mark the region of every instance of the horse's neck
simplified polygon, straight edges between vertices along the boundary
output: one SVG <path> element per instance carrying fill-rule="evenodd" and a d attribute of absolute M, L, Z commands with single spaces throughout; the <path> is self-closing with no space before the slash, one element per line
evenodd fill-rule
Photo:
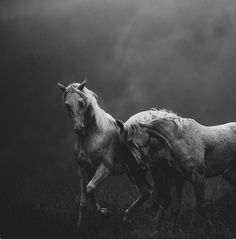
<path fill-rule="evenodd" d="M 85 130 L 83 135 L 78 135 L 77 138 L 77 143 L 79 147 L 80 150 L 84 152 L 93 152 L 95 149 L 96 151 L 96 146 L 94 143 L 98 137 L 99 138 L 100 138 L 99 135 L 100 134 L 102 133 L 97 130 L 97 126 L 95 120 L 96 119 L 90 118 L 88 123 L 88 118 L 85 126 Z"/>
<path fill-rule="evenodd" d="M 97 164 L 100 159 L 101 161 L 103 157 L 107 146 L 114 142 L 107 139 L 114 136 L 114 132 L 112 132 L 113 130 L 112 131 L 113 124 L 109 124 L 111 123 L 107 121 L 107 126 L 109 127 L 103 127 L 101 126 L 106 126 L 106 121 L 102 122 L 104 121 L 99 122 L 98 119 L 103 120 L 102 118 L 96 118 L 96 114 L 98 113 L 97 109 L 95 113 L 93 107 L 89 107 L 86 113 L 85 118 L 85 131 L 84 135 L 78 135 L 77 142 L 78 147 L 78 151 L 82 152 L 85 156 L 85 159 L 91 164 Z M 100 116 L 98 115 L 100 117 L 107 117 L 107 115 L 105 115 L 103 111 L 102 111 Z M 104 120 L 110 120 L 109 118 L 104 118 Z M 116 127 L 114 123 L 114 130 L 115 128 Z"/>
<path fill-rule="evenodd" d="M 167 137 L 171 136 L 174 132 L 175 134 L 177 130 L 178 132 L 178 126 L 175 121 L 163 119 L 159 122 L 159 126 L 158 128 L 159 132 Z"/>
<path fill-rule="evenodd" d="M 97 108 L 95 108 L 91 105 L 89 105 L 85 116 L 85 137 L 89 138 L 92 137 L 96 137 L 96 135 L 100 135 L 105 133 L 104 132 L 108 130 L 108 127 L 105 126 L 111 125 L 110 124 L 109 120 L 111 119 L 106 118 L 106 114 L 98 105 L 94 106 Z M 114 126 L 115 128 L 115 125 Z"/>
<path fill-rule="evenodd" d="M 95 115 L 95 111 L 93 107 L 90 105 L 87 110 L 85 118 L 85 136 L 90 137 L 94 136 L 94 134 L 98 134 L 99 132 L 99 126 Z"/>

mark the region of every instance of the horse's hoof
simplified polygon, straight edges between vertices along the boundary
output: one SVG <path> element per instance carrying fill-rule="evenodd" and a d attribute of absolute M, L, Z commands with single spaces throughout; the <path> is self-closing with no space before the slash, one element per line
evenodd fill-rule
<path fill-rule="evenodd" d="M 122 219 L 123 224 L 127 224 L 128 219 L 126 215 L 123 217 L 123 221 Z"/>
<path fill-rule="evenodd" d="M 100 213 L 98 214 L 105 215 L 111 214 L 111 211 L 109 209 L 105 208 L 100 208 L 98 212 Z"/>
<path fill-rule="evenodd" d="M 129 213 L 128 215 L 127 209 L 125 213 L 125 214 L 122 221 L 123 221 L 123 224 L 127 224 L 129 217 Z"/>
<path fill-rule="evenodd" d="M 81 222 L 77 222 L 76 224 L 76 228 L 77 230 L 81 230 L 82 226 L 82 223 Z"/>

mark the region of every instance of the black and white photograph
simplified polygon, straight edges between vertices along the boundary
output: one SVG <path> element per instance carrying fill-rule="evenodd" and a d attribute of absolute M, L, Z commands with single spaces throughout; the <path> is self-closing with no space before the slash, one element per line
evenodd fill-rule
<path fill-rule="evenodd" d="M 0 72 L 1 132 L 0 155 L 0 239 L 193 239 L 236 239 L 236 0 L 0 0 Z"/>

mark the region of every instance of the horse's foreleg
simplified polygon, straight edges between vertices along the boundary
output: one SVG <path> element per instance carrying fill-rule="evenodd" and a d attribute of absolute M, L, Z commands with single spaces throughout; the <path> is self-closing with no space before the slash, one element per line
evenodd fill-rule
<path fill-rule="evenodd" d="M 205 187 L 204 182 L 204 178 L 198 178 L 198 179 L 194 181 L 193 186 L 194 186 L 194 190 L 196 198 L 196 208 L 199 213 L 199 214 L 204 216 L 204 214 L 205 214 L 203 209 L 204 197 L 204 191 Z"/>
<path fill-rule="evenodd" d="M 92 178 L 88 184 L 86 188 L 86 192 L 89 197 L 91 200 L 93 206 L 96 211 L 104 215 L 105 214 L 109 213 L 109 211 L 107 208 L 103 208 L 97 203 L 95 195 L 95 190 L 98 184 L 100 183 L 106 178 L 110 175 L 110 171 L 104 164 L 100 164 Z"/>
<path fill-rule="evenodd" d="M 176 193 L 177 195 L 177 201 L 174 202 L 174 206 L 171 211 L 171 226 L 174 227 L 176 226 L 178 218 L 181 208 L 182 198 L 183 186 L 184 182 L 184 178 L 182 176 L 178 175 L 171 180 L 174 180 L 173 185 L 174 183 Z"/>
<path fill-rule="evenodd" d="M 94 175 L 88 184 L 86 190 L 87 194 L 91 195 L 95 190 L 98 184 L 100 183 L 111 174 L 111 170 L 103 164 L 100 164 L 97 169 Z"/>
<path fill-rule="evenodd" d="M 94 191 L 92 192 L 91 192 L 89 196 L 93 207 L 95 211 L 103 215 L 108 214 L 109 212 L 109 210 L 107 208 L 101 207 L 99 203 L 97 202 L 95 194 L 95 191 Z"/>
<path fill-rule="evenodd" d="M 108 213 L 108 209 L 104 208 L 101 207 L 99 203 L 98 203 L 96 198 L 96 194 L 95 190 L 93 191 L 88 195 L 91 202 L 92 206 L 95 211 L 99 213 L 104 214 Z M 92 178 L 95 172 L 96 171 L 91 168 L 86 168 L 86 170 L 88 177 L 89 182 Z"/>
<path fill-rule="evenodd" d="M 87 203 L 86 186 L 86 173 L 84 169 L 82 169 L 79 165 L 78 174 L 80 178 L 80 196 L 79 209 L 77 225 L 78 229 L 81 226 L 82 222 L 86 209 Z"/>
<path fill-rule="evenodd" d="M 170 205 L 172 200 L 171 195 L 171 190 L 170 177 L 168 168 L 164 167 L 159 168 L 154 167 L 156 168 L 152 168 L 151 173 L 152 171 L 152 176 L 156 190 L 156 205 L 158 205 L 158 208 L 156 209 L 159 209 L 157 216 L 157 221 L 158 227 L 160 227 L 164 221 L 167 215 L 167 209 L 168 209 Z"/>
<path fill-rule="evenodd" d="M 151 193 L 151 187 L 149 183 L 148 183 L 146 178 L 145 175 L 135 175 L 138 177 L 134 177 L 134 180 L 136 185 L 138 189 L 139 195 L 138 199 L 125 211 L 125 215 L 123 221 L 126 222 L 140 206 L 148 199 Z"/>
<path fill-rule="evenodd" d="M 161 170 L 157 168 L 152 168 L 151 170 L 152 176 L 153 182 L 154 180 L 154 184 L 156 191 L 156 196 L 155 201 L 156 209 L 163 208 L 166 210 L 168 207 L 171 201 L 171 198 L 169 192 L 169 183 L 167 182 L 169 178 L 168 177 L 168 172 L 164 170 Z"/>

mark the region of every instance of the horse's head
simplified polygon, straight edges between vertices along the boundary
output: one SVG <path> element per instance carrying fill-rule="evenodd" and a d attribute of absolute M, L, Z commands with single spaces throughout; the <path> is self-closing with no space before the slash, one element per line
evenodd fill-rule
<path fill-rule="evenodd" d="M 136 160 L 142 165 L 143 163 L 144 165 L 144 161 L 148 160 L 150 156 L 150 151 L 149 153 L 150 147 L 149 149 L 150 143 L 150 137 L 146 130 L 146 129 L 139 128 L 138 130 L 134 130 L 134 132 L 130 134 L 126 133 L 125 140 L 125 142 L 128 147 L 131 151 Z"/>
<path fill-rule="evenodd" d="M 67 109 L 69 114 L 72 118 L 73 119 L 74 129 L 77 135 L 78 134 L 84 133 L 85 123 L 85 114 L 87 106 L 86 103 L 86 97 L 83 91 L 83 90 L 85 86 L 86 82 L 85 80 L 82 84 L 77 83 L 73 83 L 66 87 L 59 83 L 58 84 L 59 87 L 62 91 L 64 95 L 64 103 Z"/>

